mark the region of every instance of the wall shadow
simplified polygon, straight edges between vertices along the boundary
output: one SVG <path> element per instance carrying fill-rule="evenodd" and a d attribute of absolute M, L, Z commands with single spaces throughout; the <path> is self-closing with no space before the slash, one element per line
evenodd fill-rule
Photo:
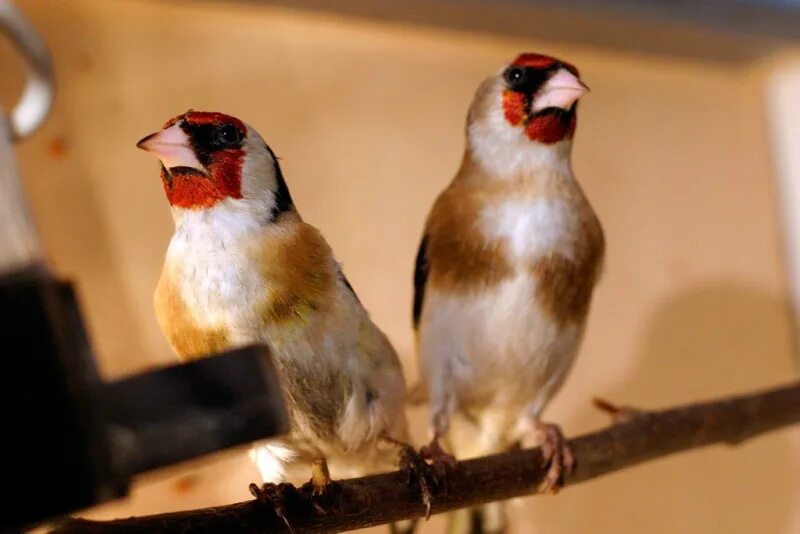
<path fill-rule="evenodd" d="M 533 520 L 539 532 L 555 531 L 576 532 L 658 532 L 708 533 L 790 532 L 794 512 L 800 459 L 793 448 L 791 432 L 782 431 L 752 440 L 736 448 L 718 446 L 673 456 L 615 474 L 563 492 L 558 499 L 535 499 L 517 508 L 516 513 L 528 520 L 541 516 L 545 523 Z M 653 408 L 662 407 L 767 387 L 796 378 L 793 372 L 794 339 L 789 304 L 756 288 L 734 283 L 717 283 L 697 287 L 667 300 L 654 311 L 644 335 L 636 364 L 615 387 L 594 393 L 615 402 Z M 576 417 L 576 425 L 585 428 L 598 418 L 589 408 Z M 630 335 L 621 328 L 620 335 Z"/>

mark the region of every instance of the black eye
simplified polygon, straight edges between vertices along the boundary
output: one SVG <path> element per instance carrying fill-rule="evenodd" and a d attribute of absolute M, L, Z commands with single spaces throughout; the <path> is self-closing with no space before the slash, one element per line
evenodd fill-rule
<path fill-rule="evenodd" d="M 527 75 L 526 69 L 519 67 L 514 66 L 507 69 L 504 74 L 504 78 L 511 88 L 516 88 L 524 85 Z"/>
<path fill-rule="evenodd" d="M 225 124 L 218 128 L 218 139 L 219 143 L 225 146 L 234 146 L 239 144 L 241 140 L 241 134 L 238 128 L 232 124 Z"/>

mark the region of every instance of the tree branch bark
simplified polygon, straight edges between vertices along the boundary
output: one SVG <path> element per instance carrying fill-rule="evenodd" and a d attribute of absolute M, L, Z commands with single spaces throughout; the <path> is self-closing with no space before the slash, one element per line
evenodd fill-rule
<path fill-rule="evenodd" d="M 570 441 L 577 460 L 576 470 L 564 480 L 566 487 L 662 456 L 718 443 L 734 445 L 763 433 L 800 422 L 800 381 L 792 384 L 756 393 L 658 411 L 639 411 L 626 421 Z M 315 509 L 307 499 L 287 500 L 286 516 L 296 532 L 337 532 L 425 516 L 425 510 L 416 485 L 409 485 L 400 472 L 340 481 L 336 509 L 323 513 Z M 448 488 L 433 495 L 432 512 L 438 513 L 494 501 L 535 494 L 545 472 L 540 449 L 535 448 L 461 462 L 458 471 L 448 477 Z M 109 532 L 117 533 L 190 532 L 288 532 L 287 528 L 272 510 L 254 500 L 225 506 L 109 521 L 92 521 L 81 519 L 68 519 L 53 531 L 59 534 Z"/>

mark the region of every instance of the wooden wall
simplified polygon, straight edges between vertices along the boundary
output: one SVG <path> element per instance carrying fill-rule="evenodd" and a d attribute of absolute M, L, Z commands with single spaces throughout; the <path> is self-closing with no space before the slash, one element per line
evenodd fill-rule
<path fill-rule="evenodd" d="M 58 271 L 77 281 L 105 376 L 116 377 L 173 360 L 151 314 L 151 298 L 172 225 L 153 158 L 134 148 L 137 140 L 187 108 L 225 111 L 254 125 L 279 155 L 297 207 L 328 238 L 364 303 L 401 352 L 411 381 L 415 374 L 410 318 L 412 264 L 423 220 L 435 195 L 450 179 L 461 157 L 465 111 L 478 82 L 520 51 L 543 51 L 578 64 L 592 91 L 581 103 L 574 167 L 606 228 L 609 260 L 593 306 L 588 334 L 575 371 L 547 414 L 573 435 L 607 423 L 588 403 L 592 395 L 651 408 L 766 386 L 792 377 L 794 351 L 762 94 L 766 67 L 756 62 L 713 62 L 666 55 L 645 55 L 560 42 L 445 31 L 274 8 L 255 3 L 76 0 L 57 2 L 17 1 L 44 34 L 54 54 L 60 88 L 54 114 L 44 129 L 19 147 L 20 165 L 39 225 Z M 556 498 L 523 499 L 512 504 L 518 532 L 781 533 L 800 532 L 800 436 L 796 430 L 765 437 L 736 450 L 712 449 L 659 461 L 563 492 Z M 130 499 L 93 511 L 97 517 L 123 516 L 229 502 L 248 498 L 247 484 L 256 474 L 243 455 L 231 454 L 144 478 Z M 19 67 L 4 44 L 0 49 L 3 103 L 8 107 L 20 85 Z M 417 436 L 425 436 L 423 410 L 411 411 Z M 434 517 L 424 531 L 437 532 L 442 523 Z"/>

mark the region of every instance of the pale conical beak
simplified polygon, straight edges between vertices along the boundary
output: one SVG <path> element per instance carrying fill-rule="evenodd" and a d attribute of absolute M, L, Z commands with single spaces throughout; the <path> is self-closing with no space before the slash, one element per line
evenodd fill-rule
<path fill-rule="evenodd" d="M 533 98 L 532 110 L 535 112 L 548 108 L 554 107 L 569 110 L 575 102 L 589 91 L 589 88 L 577 77 L 568 70 L 564 68 L 560 68 L 542 87 Z"/>
<path fill-rule="evenodd" d="M 152 153 L 160 159 L 165 168 L 170 169 L 178 167 L 189 167 L 205 173 L 206 169 L 199 161 L 191 145 L 189 137 L 180 127 L 178 123 L 147 136 L 137 143 L 137 147 Z"/>

